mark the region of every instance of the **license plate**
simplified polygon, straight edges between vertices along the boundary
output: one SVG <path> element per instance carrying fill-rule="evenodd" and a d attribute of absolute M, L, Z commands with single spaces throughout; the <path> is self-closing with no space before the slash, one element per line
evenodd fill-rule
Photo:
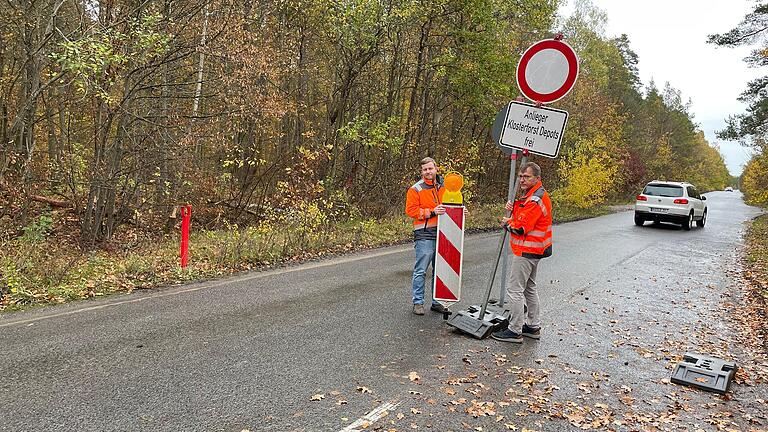
<path fill-rule="evenodd" d="M 653 212 L 666 212 L 669 210 L 665 208 L 650 207 L 650 211 Z"/>

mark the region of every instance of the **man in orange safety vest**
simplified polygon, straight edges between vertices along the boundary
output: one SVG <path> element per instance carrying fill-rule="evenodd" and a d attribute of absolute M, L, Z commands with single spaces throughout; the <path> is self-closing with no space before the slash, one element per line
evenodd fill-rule
<path fill-rule="evenodd" d="M 445 208 L 442 204 L 442 198 L 445 191 L 435 160 L 427 156 L 420 163 L 420 169 L 421 179 L 409 188 L 406 195 L 405 213 L 413 220 L 414 245 L 416 257 L 412 278 L 411 290 L 413 306 L 413 313 L 417 315 L 424 315 L 425 282 L 427 269 L 431 265 L 434 273 L 434 267 L 437 237 L 437 216 L 445 213 Z M 433 300 L 430 309 L 436 312 L 444 313 L 445 309 L 442 305 Z"/>
<path fill-rule="evenodd" d="M 528 162 L 522 166 L 519 172 L 519 183 L 522 196 L 513 203 L 508 201 L 505 208 L 512 212 L 511 217 L 503 219 L 504 226 L 510 233 L 510 244 L 513 255 L 506 287 L 510 303 L 511 313 L 508 329 L 492 333 L 493 338 L 505 342 L 522 343 L 523 336 L 535 339 L 540 339 L 539 300 L 536 283 L 536 276 L 539 260 L 552 255 L 552 207 L 549 195 L 544 188 L 541 181 L 541 169 L 536 163 Z"/>

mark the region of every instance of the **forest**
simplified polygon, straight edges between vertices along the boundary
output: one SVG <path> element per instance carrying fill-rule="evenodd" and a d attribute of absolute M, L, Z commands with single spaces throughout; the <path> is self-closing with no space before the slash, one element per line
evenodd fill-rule
<path fill-rule="evenodd" d="M 552 106 L 570 113 L 558 158 L 533 157 L 543 170 L 543 182 L 552 195 L 557 215 L 582 214 L 609 204 L 628 203 L 649 179 L 689 181 L 704 191 L 721 189 L 732 181 L 719 150 L 708 142 L 696 123 L 685 95 L 669 85 L 641 84 L 630 38 L 605 36 L 606 14 L 581 0 L 570 17 L 558 17 L 558 0 L 7 0 L 0 9 L 0 131 L 0 307 L 60 301 L 257 267 L 316 253 L 319 247 L 337 251 L 409 238 L 403 207 L 406 189 L 417 179 L 419 159 L 434 156 L 442 172 L 457 171 L 465 177 L 464 197 L 476 215 L 492 204 L 501 216 L 510 162 L 491 140 L 491 124 L 500 107 L 520 96 L 514 76 L 521 53 L 533 43 L 560 33 L 579 55 L 580 69 L 574 90 Z M 179 205 L 193 205 L 193 267 L 187 271 L 177 269 Z"/>

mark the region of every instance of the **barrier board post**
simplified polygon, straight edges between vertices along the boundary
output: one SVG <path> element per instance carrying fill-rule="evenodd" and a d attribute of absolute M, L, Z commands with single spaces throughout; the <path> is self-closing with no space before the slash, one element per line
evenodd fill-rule
<path fill-rule="evenodd" d="M 182 269 L 186 268 L 188 264 L 189 252 L 188 253 L 189 241 L 189 234 L 190 222 L 192 211 L 192 205 L 185 205 L 180 207 L 181 216 L 182 216 L 181 234 L 180 257 L 180 264 Z"/>

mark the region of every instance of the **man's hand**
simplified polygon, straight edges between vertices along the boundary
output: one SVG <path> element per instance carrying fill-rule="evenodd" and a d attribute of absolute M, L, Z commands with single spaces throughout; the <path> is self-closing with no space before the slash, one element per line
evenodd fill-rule
<path fill-rule="evenodd" d="M 437 206 L 436 206 L 433 211 L 436 215 L 441 215 L 445 213 L 446 211 L 445 207 L 441 204 Z"/>
<path fill-rule="evenodd" d="M 505 209 L 510 212 L 513 211 L 514 207 L 514 203 L 511 201 L 507 201 L 506 206 L 505 204 Z"/>

